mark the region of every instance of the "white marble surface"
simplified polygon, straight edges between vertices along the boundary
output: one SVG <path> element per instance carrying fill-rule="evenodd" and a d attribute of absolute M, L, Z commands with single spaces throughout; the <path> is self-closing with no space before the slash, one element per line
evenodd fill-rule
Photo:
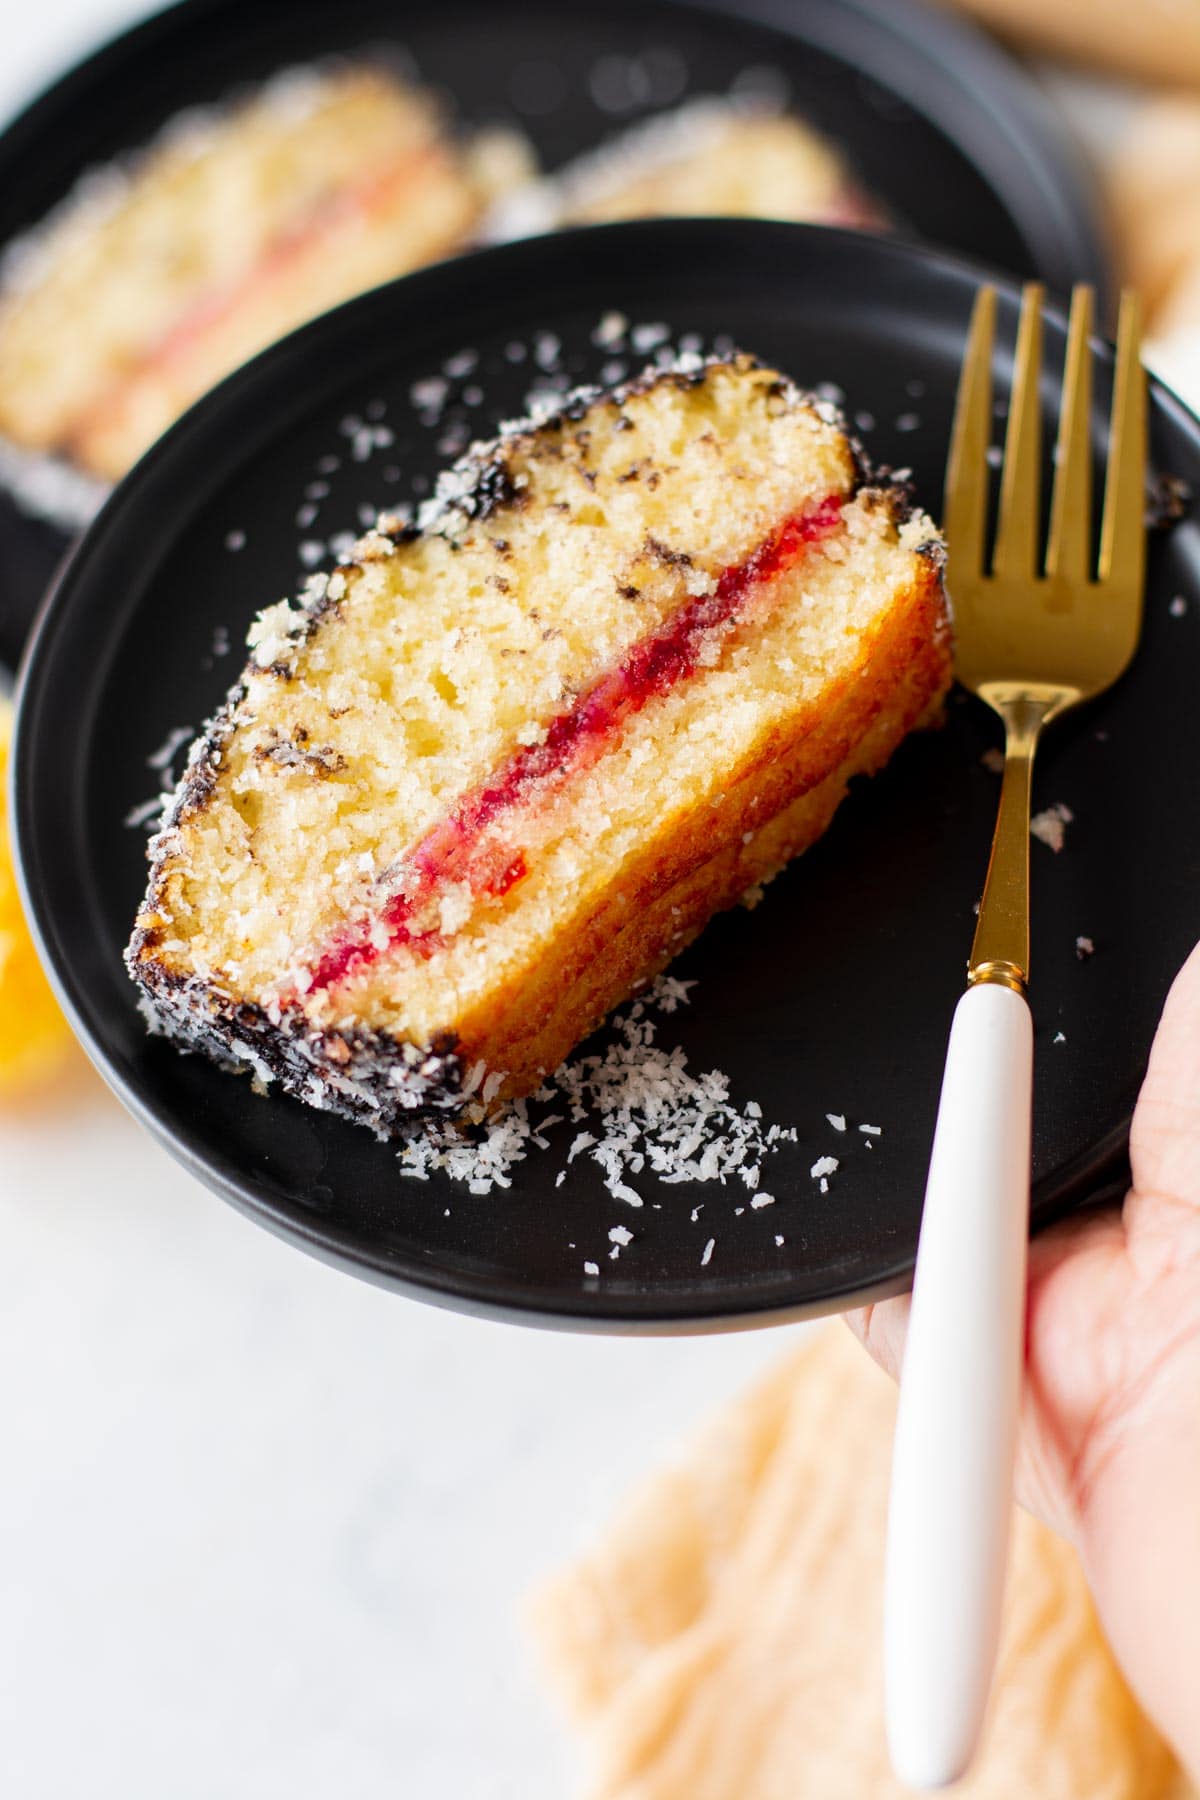
<path fill-rule="evenodd" d="M 481 1323 L 398 1300 L 323 1267 L 243 1221 L 172 1164 L 79 1065 L 69 1095 L 0 1122 L 0 1793 L 18 1800 L 384 1800 L 544 1800 L 567 1791 L 568 1750 L 534 1680 L 516 1625 L 520 1595 L 604 1520 L 617 1498 L 685 1429 L 783 1347 L 780 1334 L 653 1342 L 563 1337 Z M 148 8 L 125 0 L 3 0 L 2 117 L 90 43 Z"/>
<path fill-rule="evenodd" d="M 566 1748 L 537 1686 L 516 1624 L 521 1593 L 604 1521 L 619 1495 L 685 1427 L 780 1348 L 779 1334 L 653 1342 L 567 1337 L 489 1324 L 399 1300 L 321 1266 L 245 1221 L 180 1172 L 81 1068 L 70 1096 L 0 1123 L 0 1789 L 18 1800 L 323 1800 L 328 1795 L 545 1800 L 565 1793 Z"/>

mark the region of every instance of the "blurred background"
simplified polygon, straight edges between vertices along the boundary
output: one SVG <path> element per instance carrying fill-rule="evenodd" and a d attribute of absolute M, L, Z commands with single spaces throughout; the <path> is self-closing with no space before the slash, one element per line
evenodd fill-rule
<path fill-rule="evenodd" d="M 681 1341 L 613 1341 L 516 1330 L 401 1301 L 301 1256 L 215 1201 L 129 1119 L 66 1039 L 24 939 L 10 872 L 0 866 L 0 1663 L 0 1789 L 23 1800 L 82 1795 L 126 1800 L 413 1795 L 547 1800 L 568 1791 L 572 1754 L 536 1678 L 519 1623 L 523 1595 L 602 1527 L 630 1486 L 799 1335 L 792 1330 Z M 7 524 L 0 520 L 12 663 L 20 592 L 40 584 L 89 507 L 194 394 L 304 314 L 286 284 L 246 332 L 192 332 L 196 261 L 236 253 L 199 233 L 170 276 L 127 260 L 137 224 L 108 248 L 53 238 L 0 279 L 0 432 L 9 442 Z M 936 167 L 921 171 L 924 200 L 887 191 L 883 173 L 824 117 L 816 136 L 773 140 L 765 123 L 796 115 L 795 94 L 749 51 L 734 113 L 634 143 L 588 167 L 548 116 L 567 107 L 554 66 L 525 55 L 493 118 L 443 144 L 445 198 L 429 229 L 414 224 L 394 270 L 354 237 L 358 287 L 475 241 L 576 218 L 729 209 L 905 230 L 922 203 L 921 234 L 986 256 L 969 192 L 938 232 Z M 1063 142 L 1062 182 L 1083 199 L 1078 242 L 1145 293 L 1154 368 L 1200 403 L 1200 15 L 1194 7 L 1108 5 L 1104 0 L 974 0 L 969 7 L 1022 61 L 1033 106 Z M 129 0 L 44 0 L 9 12 L 0 72 L 0 126 L 108 36 L 151 11 Z M 666 58 L 633 76 L 612 60 L 589 75 L 597 143 L 682 103 L 687 80 Z M 448 133 L 405 88 L 407 112 L 350 121 L 367 145 Z M 130 92 L 104 124 L 109 140 L 135 150 L 155 96 Z M 25 234 L 51 197 L 29 138 L 27 188 L 4 203 Z M 186 350 L 164 369 L 128 338 L 140 308 L 155 344 L 183 324 Z M 65 365 L 93 396 L 86 417 L 66 416 L 55 381 Z M 60 327 L 82 284 L 98 298 L 68 355 Z M 101 232 L 115 214 L 101 184 L 78 232 Z M 61 173 L 72 159 L 60 122 L 50 160 Z M 249 207 L 242 238 L 277 229 Z M 240 223 L 233 162 L 223 203 Z"/>

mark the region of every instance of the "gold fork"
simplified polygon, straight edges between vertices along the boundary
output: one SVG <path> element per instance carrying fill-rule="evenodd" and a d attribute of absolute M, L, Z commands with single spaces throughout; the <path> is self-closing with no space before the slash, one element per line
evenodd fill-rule
<path fill-rule="evenodd" d="M 1140 363 L 1138 307 L 1133 295 L 1122 296 L 1098 575 L 1092 573 L 1090 289 L 1076 288 L 1071 307 L 1045 569 L 1039 569 L 1041 288 L 1031 283 L 1023 292 L 1003 465 L 998 527 L 991 571 L 984 567 L 996 290 L 979 289 L 961 374 L 946 479 L 947 583 L 955 616 L 957 678 L 998 713 L 1005 725 L 1005 764 L 993 845 L 963 994 L 951 1030 L 923 1213 L 897 1420 L 889 1514 L 884 1641 L 888 1734 L 895 1771 L 913 1787 L 939 1787 L 958 1777 L 972 1757 L 990 1687 L 1003 1590 L 1021 1376 L 1030 1165 L 1032 1022 L 1025 995 L 1029 976 L 1029 838 L 1032 763 L 1043 726 L 1116 682 L 1134 655 L 1140 631 L 1145 559 L 1146 386 Z"/>

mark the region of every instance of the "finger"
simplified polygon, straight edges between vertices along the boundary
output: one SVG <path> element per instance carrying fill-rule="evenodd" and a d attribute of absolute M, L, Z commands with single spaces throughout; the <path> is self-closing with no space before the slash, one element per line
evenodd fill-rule
<path fill-rule="evenodd" d="M 1146 1200 L 1162 1198 L 1200 1210 L 1200 948 L 1198 944 L 1173 983 L 1153 1045 L 1147 1073 L 1134 1114 L 1130 1150 L 1135 1192 Z"/>
<path fill-rule="evenodd" d="M 1077 1252 L 1083 1243 L 1092 1241 L 1098 1231 L 1111 1232 L 1120 1218 L 1115 1209 L 1105 1209 L 1103 1214 L 1085 1212 L 1074 1216 L 1043 1232 L 1033 1239 L 1029 1253 L 1029 1278 L 1031 1298 L 1051 1282 L 1057 1270 Z M 877 1363 L 896 1380 L 899 1376 L 912 1298 L 906 1294 L 848 1312 L 844 1316 L 847 1325 Z"/>
<path fill-rule="evenodd" d="M 1028 1255 L 1028 1281 L 1030 1290 L 1036 1290 L 1049 1283 L 1062 1265 L 1100 1239 L 1107 1240 L 1120 1233 L 1121 1209 L 1119 1204 L 1110 1202 L 1103 1205 L 1088 1205 L 1031 1238 Z"/>
<path fill-rule="evenodd" d="M 894 1379 L 898 1379 L 911 1302 L 911 1295 L 903 1295 L 858 1309 L 845 1315 L 847 1324 L 877 1363 Z"/>
<path fill-rule="evenodd" d="M 1083 1211 L 1037 1235 L 1030 1245 L 1025 1344 L 1025 1369 L 1014 1490 L 1018 1502 L 1068 1539 L 1078 1534 L 1078 1501 L 1073 1487 L 1074 1445 L 1094 1411 L 1096 1387 L 1095 1361 L 1088 1353 L 1102 1268 L 1123 1259 L 1124 1232 L 1119 1208 L 1111 1206 Z M 848 1325 L 878 1363 L 895 1378 L 901 1367 L 911 1299 L 904 1296 L 846 1314 Z"/>

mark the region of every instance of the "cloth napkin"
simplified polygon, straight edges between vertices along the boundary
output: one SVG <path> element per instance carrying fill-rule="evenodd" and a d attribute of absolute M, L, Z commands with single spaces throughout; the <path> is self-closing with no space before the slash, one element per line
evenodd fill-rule
<path fill-rule="evenodd" d="M 651 1477 L 592 1551 L 554 1577 L 531 1600 L 530 1621 L 548 1677 L 586 1741 L 588 1800 L 886 1800 L 904 1793 L 889 1771 L 882 1725 L 880 1619 L 886 1498 L 895 1391 L 839 1322 L 808 1335 L 793 1354 L 704 1428 L 676 1464 Z M 1101 1634 L 1074 1550 L 1017 1509 L 998 1680 L 984 1748 L 970 1776 L 953 1792 L 969 1800 L 1159 1800 L 1185 1793 L 1168 1750 L 1135 1706 Z"/>

